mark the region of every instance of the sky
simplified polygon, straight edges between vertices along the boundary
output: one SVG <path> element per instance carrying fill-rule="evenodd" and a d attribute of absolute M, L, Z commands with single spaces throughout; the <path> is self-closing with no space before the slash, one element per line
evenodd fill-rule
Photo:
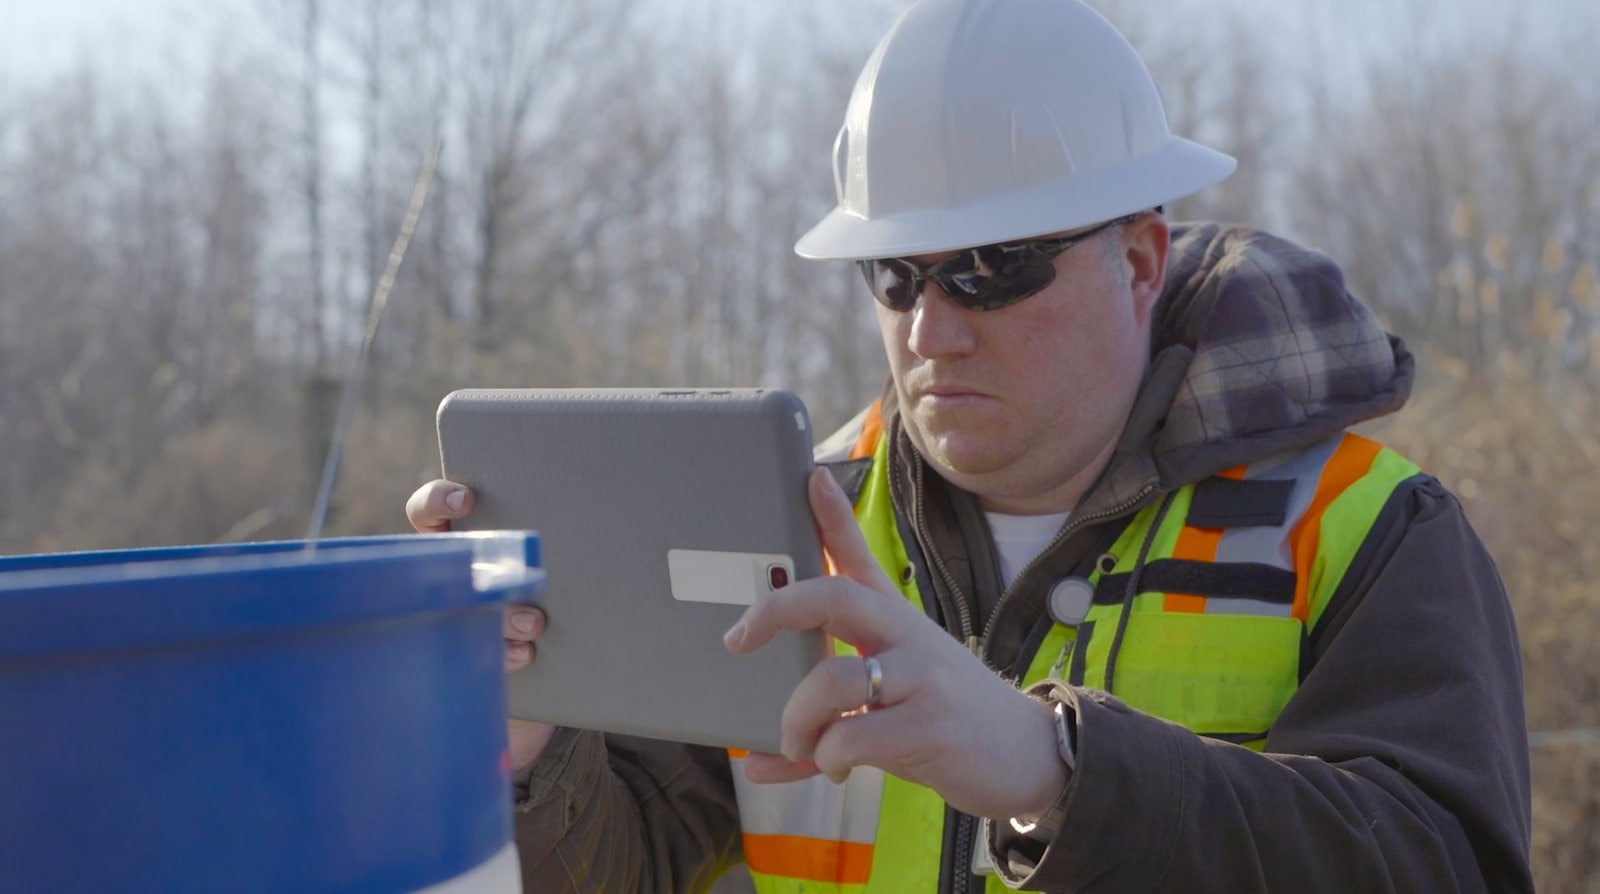
<path fill-rule="evenodd" d="M 27 80 L 61 70 L 85 52 L 114 55 L 125 61 L 145 65 L 160 57 L 155 47 L 169 42 L 183 30 L 180 12 L 193 10 L 192 0 L 0 0 L 0 72 L 9 78 Z"/>
<path fill-rule="evenodd" d="M 268 0 L 0 0 L 0 79 L 27 82 L 56 73 L 87 53 L 119 73 L 159 75 L 175 58 L 198 57 L 235 15 L 258 17 L 254 9 Z M 1333 49 L 1360 55 L 1404 48 L 1407 42 L 1449 34 L 1464 27 L 1505 34 L 1502 21 L 1516 16 L 1532 39 L 1547 39 L 1549 34 L 1572 30 L 1576 18 L 1594 34 L 1600 31 L 1600 3 L 1587 0 L 1245 0 L 1165 0 L 1159 7 L 1167 12 L 1212 9 L 1224 5 L 1248 10 L 1252 26 L 1293 39 L 1295 32 L 1313 28 Z M 789 0 L 646 0 L 656 6 L 751 23 L 767 15 L 781 15 Z M 1105 0 L 1114 4 L 1156 5 L 1147 0 Z M 878 0 L 878 5 L 893 8 L 902 5 L 896 0 Z M 846 9 L 857 0 L 832 0 Z M 802 0 L 811 4 L 829 0 Z"/>
<path fill-rule="evenodd" d="M 1557 49 L 1543 56 L 1565 69 L 1588 67 L 1588 72 L 1572 71 L 1572 78 L 1600 89 L 1600 58 L 1591 48 L 1600 42 L 1600 0 L 1159 0 L 1088 0 L 1118 20 L 1118 11 L 1153 16 L 1129 21 L 1133 41 L 1145 51 L 1136 29 L 1161 30 L 1156 13 L 1196 24 L 1214 42 L 1227 42 L 1223 28 L 1244 27 L 1267 48 L 1266 66 L 1286 75 L 1275 83 L 1304 83 L 1307 76 L 1328 87 L 1331 95 L 1363 100 L 1365 64 L 1376 58 L 1398 60 L 1443 49 L 1453 56 L 1461 44 L 1454 39 L 1465 32 L 1485 41 L 1534 41 Z M 235 56 L 239 47 L 279 45 L 265 22 L 278 9 L 295 10 L 303 0 L 0 0 L 0 117 L 22 89 L 81 68 L 86 61 L 101 81 L 180 95 L 207 82 L 208 69 Z M 645 8 L 706 38 L 707 46 L 753 41 L 731 64 L 756 65 L 783 49 L 786 13 L 802 2 L 827 28 L 880 30 L 911 0 L 638 0 Z M 1225 8 L 1245 13 L 1232 23 L 1216 12 Z M 851 31 L 854 45 L 865 48 L 870 43 Z M 1464 89 L 1493 89 L 1487 81 Z"/>

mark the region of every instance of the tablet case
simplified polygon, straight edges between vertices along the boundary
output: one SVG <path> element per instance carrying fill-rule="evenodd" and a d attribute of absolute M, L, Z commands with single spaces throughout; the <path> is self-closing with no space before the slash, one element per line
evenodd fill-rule
<path fill-rule="evenodd" d="M 444 476 L 473 488 L 476 506 L 457 530 L 532 529 L 540 533 L 548 584 L 538 602 L 549 618 L 532 666 L 508 677 L 511 717 L 714 746 L 777 752 L 782 709 L 800 679 L 823 657 L 826 642 L 819 632 L 785 632 L 750 655 L 732 655 L 721 639 L 749 605 L 773 587 L 822 574 L 821 548 L 807 498 L 806 479 L 812 467 L 810 422 L 802 402 L 789 392 L 763 389 L 479 389 L 453 392 L 440 404 L 437 420 Z"/>

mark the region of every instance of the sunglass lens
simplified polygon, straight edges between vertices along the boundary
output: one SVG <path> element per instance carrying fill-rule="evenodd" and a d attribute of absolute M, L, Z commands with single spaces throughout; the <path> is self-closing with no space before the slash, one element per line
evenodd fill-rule
<path fill-rule="evenodd" d="M 1014 304 L 1040 291 L 1054 279 L 1054 267 L 1050 260 L 1030 251 L 1006 254 L 998 252 L 992 257 L 979 257 L 991 272 L 985 281 L 985 288 L 980 289 L 968 306 L 976 310 L 997 310 Z"/>
<path fill-rule="evenodd" d="M 861 261 L 861 268 L 875 297 L 886 307 L 897 312 L 906 311 L 915 304 L 916 296 L 914 290 L 915 275 L 906 263 L 897 258 Z"/>
<path fill-rule="evenodd" d="M 1049 257 L 1027 249 L 993 245 L 968 250 L 945 261 L 927 273 L 955 303 L 970 310 L 983 311 L 997 310 L 1014 304 L 1040 291 L 1054 279 L 1054 267 Z M 915 306 L 922 281 L 915 267 L 902 258 L 860 260 L 859 267 L 876 299 L 891 311 L 904 312 Z"/>

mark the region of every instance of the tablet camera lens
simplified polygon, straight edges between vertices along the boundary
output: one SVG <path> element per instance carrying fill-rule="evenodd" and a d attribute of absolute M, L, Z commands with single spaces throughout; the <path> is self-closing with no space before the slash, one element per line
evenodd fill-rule
<path fill-rule="evenodd" d="M 769 588 L 773 590 L 781 589 L 789 584 L 789 577 L 787 569 L 781 565 L 770 565 L 768 568 L 768 578 Z"/>

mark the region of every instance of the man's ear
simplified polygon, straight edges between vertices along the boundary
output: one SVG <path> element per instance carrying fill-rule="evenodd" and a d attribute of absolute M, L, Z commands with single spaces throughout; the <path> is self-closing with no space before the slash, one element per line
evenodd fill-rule
<path fill-rule="evenodd" d="M 1130 273 L 1130 288 L 1137 323 L 1141 326 L 1148 325 L 1157 303 L 1164 289 L 1168 253 L 1170 246 L 1170 231 L 1164 215 L 1151 210 L 1124 227 L 1123 238 L 1124 261 Z"/>

